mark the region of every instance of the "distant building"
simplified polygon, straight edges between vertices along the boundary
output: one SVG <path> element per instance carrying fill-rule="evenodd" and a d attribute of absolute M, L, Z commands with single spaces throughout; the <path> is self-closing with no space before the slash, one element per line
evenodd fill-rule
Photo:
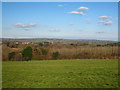
<path fill-rule="evenodd" d="M 45 46 L 47 46 L 51 43 L 47 42 L 43 42 L 44 47 Z"/>
<path fill-rule="evenodd" d="M 15 42 L 15 44 L 19 44 L 19 42 Z"/>
<path fill-rule="evenodd" d="M 22 42 L 22 44 L 30 44 L 30 42 Z"/>

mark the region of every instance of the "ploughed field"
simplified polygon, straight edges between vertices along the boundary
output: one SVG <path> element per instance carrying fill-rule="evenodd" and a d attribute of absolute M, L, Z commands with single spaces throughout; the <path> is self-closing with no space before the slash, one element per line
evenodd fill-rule
<path fill-rule="evenodd" d="M 2 87 L 5 88 L 114 88 L 118 87 L 118 60 L 108 59 L 76 59 L 72 60 L 58 60 L 40 61 L 11 61 L 3 62 L 2 67 L 3 67 L 2 70 Z"/>

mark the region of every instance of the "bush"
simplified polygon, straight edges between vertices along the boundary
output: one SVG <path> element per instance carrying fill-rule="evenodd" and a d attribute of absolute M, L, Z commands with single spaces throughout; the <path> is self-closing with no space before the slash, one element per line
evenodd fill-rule
<path fill-rule="evenodd" d="M 12 52 L 8 54 L 8 58 L 10 61 L 13 57 L 14 59 L 15 53 L 16 52 Z"/>
<path fill-rule="evenodd" d="M 32 48 L 29 46 L 25 48 L 22 52 L 22 54 L 23 60 L 27 60 L 27 61 L 32 59 Z"/>
<path fill-rule="evenodd" d="M 40 45 L 42 48 L 43 44 L 44 43 L 39 43 L 39 47 Z"/>
<path fill-rule="evenodd" d="M 52 59 L 56 59 L 55 60 L 58 58 L 59 54 L 59 52 L 53 52 L 52 55 Z"/>
<path fill-rule="evenodd" d="M 44 48 L 40 48 L 40 49 L 42 52 L 42 54 L 46 56 L 48 54 L 48 50 Z"/>

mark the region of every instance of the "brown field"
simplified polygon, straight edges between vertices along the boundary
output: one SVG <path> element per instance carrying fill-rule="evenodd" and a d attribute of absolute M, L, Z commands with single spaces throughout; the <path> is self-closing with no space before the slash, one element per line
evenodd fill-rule
<path fill-rule="evenodd" d="M 79 44 L 78 46 L 70 45 L 69 43 L 63 44 L 64 43 L 51 44 L 46 46 L 42 45 L 44 46 L 39 46 L 39 43 L 25 44 L 19 44 L 18 43 L 16 48 L 15 45 L 17 44 L 15 44 L 12 42 L 9 46 L 5 43 L 4 42 L 2 48 L 3 54 L 2 52 L 3 60 L 4 61 L 8 60 L 8 54 L 12 52 L 15 52 L 15 54 L 13 58 L 11 59 L 14 60 L 20 60 L 21 62 L 22 58 L 22 53 L 21 53 L 24 48 L 28 46 L 32 47 L 32 60 L 51 60 L 55 58 L 52 58 L 52 54 L 55 52 L 58 52 L 59 54 L 57 58 L 55 59 L 117 59 L 119 58 L 118 53 L 118 46 L 97 46 L 93 44 L 94 45 L 83 45 Z M 47 53 L 46 55 L 43 54 L 41 50 L 42 47 Z"/>
<path fill-rule="evenodd" d="M 78 46 L 80 47 L 65 48 L 66 47 L 60 48 L 51 48 L 51 49 L 50 53 L 58 51 L 58 53 L 59 51 L 61 55 L 60 59 L 64 57 L 64 59 L 70 58 L 68 59 L 74 59 L 75 57 L 73 56 L 76 56 L 76 54 L 79 59 L 92 58 L 103 58 L 104 59 L 115 58 L 113 59 L 117 58 L 118 52 L 118 47 L 116 46 L 110 47 L 112 46 L 107 47 L 109 46 L 102 47 L 98 47 L 84 46 Z"/>

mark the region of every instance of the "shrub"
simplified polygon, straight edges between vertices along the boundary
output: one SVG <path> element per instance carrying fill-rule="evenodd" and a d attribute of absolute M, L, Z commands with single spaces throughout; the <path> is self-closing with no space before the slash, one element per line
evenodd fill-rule
<path fill-rule="evenodd" d="M 16 52 L 10 52 L 8 55 L 8 59 L 11 60 L 13 57 L 14 59 L 15 53 Z"/>
<path fill-rule="evenodd" d="M 27 60 L 27 61 L 32 59 L 32 48 L 29 46 L 27 46 L 22 52 L 22 54 L 23 60 Z"/>
<path fill-rule="evenodd" d="M 58 58 L 59 54 L 59 52 L 53 52 L 52 54 L 52 58 L 56 60 Z"/>
<path fill-rule="evenodd" d="M 40 45 L 42 48 L 43 44 L 44 43 L 39 43 L 39 47 Z"/>
<path fill-rule="evenodd" d="M 40 49 L 42 52 L 42 54 L 46 56 L 48 54 L 48 50 L 44 48 L 40 48 Z"/>

